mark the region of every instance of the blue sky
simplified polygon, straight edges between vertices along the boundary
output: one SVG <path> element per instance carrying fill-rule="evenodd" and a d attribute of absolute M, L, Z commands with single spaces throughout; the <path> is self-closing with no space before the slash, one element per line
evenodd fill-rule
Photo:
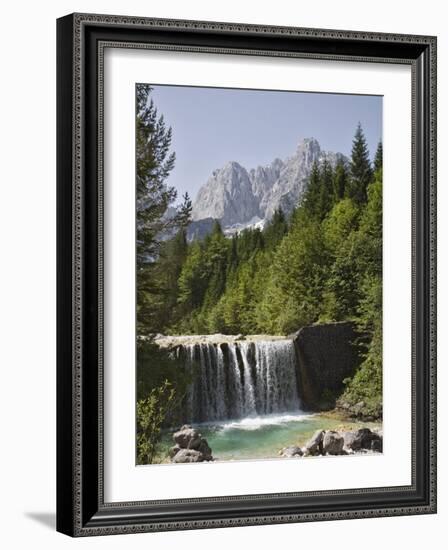
<path fill-rule="evenodd" d="M 372 96 L 252 90 L 154 85 L 151 95 L 159 114 L 163 114 L 167 125 L 173 128 L 172 150 L 176 152 L 176 164 L 168 179 L 168 183 L 177 189 L 179 198 L 187 191 L 194 200 L 200 186 L 204 184 L 212 172 L 231 160 L 236 161 L 248 169 L 267 164 L 277 157 L 284 159 L 293 154 L 299 142 L 306 137 L 315 137 L 324 150 L 350 154 L 353 136 L 358 122 L 362 125 L 372 158 L 382 135 L 382 97 Z"/>

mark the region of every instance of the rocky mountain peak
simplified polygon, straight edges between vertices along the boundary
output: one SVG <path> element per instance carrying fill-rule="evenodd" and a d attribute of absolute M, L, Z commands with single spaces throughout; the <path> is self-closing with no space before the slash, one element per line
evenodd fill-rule
<path fill-rule="evenodd" d="M 195 221 L 207 218 L 219 219 L 224 226 L 235 224 L 246 218 L 250 219 L 258 214 L 258 203 L 255 199 L 252 190 L 252 185 L 247 170 L 238 163 L 234 161 L 230 161 L 221 168 L 214 171 L 204 186 L 200 188 L 193 206 L 192 216 Z"/>
<path fill-rule="evenodd" d="M 295 155 L 299 161 L 305 165 L 310 166 L 316 161 L 317 161 L 321 154 L 321 148 L 319 143 L 316 139 L 311 137 L 312 138 L 305 138 L 298 144 Z"/>
<path fill-rule="evenodd" d="M 193 223 L 207 219 L 218 219 L 224 228 L 240 224 L 244 227 L 254 219 L 269 220 L 276 209 L 281 208 L 287 215 L 299 204 L 304 191 L 314 162 L 322 163 L 326 159 L 334 166 L 339 158 L 346 159 L 341 153 L 327 152 L 322 150 L 317 139 L 310 137 L 301 140 L 292 156 L 284 160 L 277 158 L 265 166 L 259 166 L 248 171 L 236 161 L 229 161 L 222 168 L 215 170 L 205 184 L 201 187 L 193 204 Z"/>

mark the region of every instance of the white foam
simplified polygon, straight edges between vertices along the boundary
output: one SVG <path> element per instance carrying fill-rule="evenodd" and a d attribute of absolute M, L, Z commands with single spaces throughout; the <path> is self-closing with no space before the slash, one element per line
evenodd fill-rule
<path fill-rule="evenodd" d="M 241 430 L 252 431 L 257 430 L 263 427 L 280 425 L 292 422 L 301 422 L 313 416 L 313 413 L 306 413 L 302 411 L 298 411 L 294 413 L 277 414 L 273 415 L 255 416 L 247 417 L 240 420 L 231 420 L 220 423 L 214 423 L 215 426 L 223 430 Z"/>

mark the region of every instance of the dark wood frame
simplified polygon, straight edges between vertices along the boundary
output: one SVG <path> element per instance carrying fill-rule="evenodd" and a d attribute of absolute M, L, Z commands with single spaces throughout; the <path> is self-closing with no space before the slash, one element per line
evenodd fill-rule
<path fill-rule="evenodd" d="M 81 536 L 179 529 L 187 529 L 429 513 L 436 512 L 436 288 L 435 273 L 436 235 L 436 37 L 189 21 L 167 20 L 84 14 L 72 14 L 57 21 L 57 194 L 58 268 L 57 436 L 57 530 L 72 536 Z M 104 47 L 118 47 L 171 49 L 193 51 L 389 63 L 404 63 L 412 66 L 412 126 L 413 248 L 412 391 L 413 413 L 412 462 L 412 486 L 368 489 L 273 494 L 111 504 L 104 502 L 102 472 L 102 385 L 103 379 L 102 350 L 102 238 L 102 88 Z"/>

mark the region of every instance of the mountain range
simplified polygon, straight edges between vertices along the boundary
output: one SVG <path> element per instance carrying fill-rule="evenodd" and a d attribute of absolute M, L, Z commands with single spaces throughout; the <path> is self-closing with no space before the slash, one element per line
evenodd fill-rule
<path fill-rule="evenodd" d="M 314 162 L 320 164 L 326 160 L 333 166 L 341 159 L 347 161 L 342 153 L 323 151 L 315 138 L 305 138 L 298 145 L 293 155 L 283 160 L 276 158 L 268 165 L 249 170 L 232 160 L 213 172 L 207 181 L 199 190 L 193 204 L 192 221 L 187 232 L 189 240 L 202 237 L 209 232 L 215 220 L 219 220 L 225 233 L 230 235 L 247 227 L 256 226 L 262 228 L 271 217 L 276 209 L 281 208 L 287 216 L 300 203 Z"/>

